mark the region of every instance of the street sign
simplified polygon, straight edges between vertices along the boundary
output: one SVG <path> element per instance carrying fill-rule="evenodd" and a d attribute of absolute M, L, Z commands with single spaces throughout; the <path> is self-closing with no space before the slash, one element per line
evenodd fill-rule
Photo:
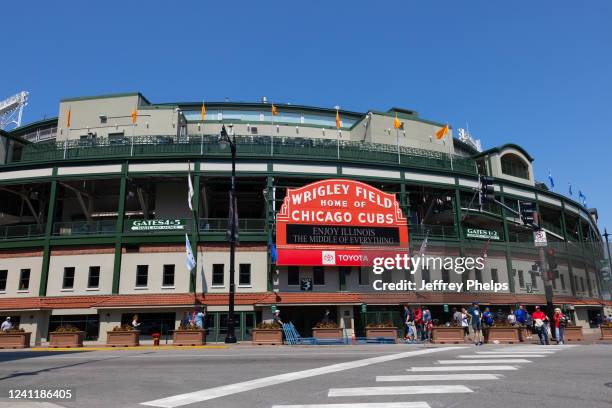
<path fill-rule="evenodd" d="M 547 245 L 547 241 L 546 232 L 543 230 L 537 230 L 535 231 L 534 232 L 534 243 L 535 247 L 546 247 Z"/>
<path fill-rule="evenodd" d="M 186 230 L 187 220 L 183 219 L 154 219 L 152 220 L 129 220 L 127 226 L 128 224 L 128 231 L 132 232 L 143 231 L 182 231 Z"/>

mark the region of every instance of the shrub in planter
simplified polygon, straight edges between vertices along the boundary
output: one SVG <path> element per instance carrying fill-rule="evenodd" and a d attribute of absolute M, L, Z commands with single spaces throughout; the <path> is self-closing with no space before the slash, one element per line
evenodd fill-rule
<path fill-rule="evenodd" d="M 601 325 L 600 324 L 601 335 L 602 335 L 601 339 L 604 340 L 612 340 L 612 324 L 610 323 L 606 323 Z"/>
<path fill-rule="evenodd" d="M 50 333 L 49 347 L 82 347 L 85 333 L 77 328 L 70 325 L 60 326 L 54 331 Z"/>
<path fill-rule="evenodd" d="M 314 338 L 324 340 L 336 340 L 338 341 L 342 339 L 342 329 L 334 322 L 318 322 L 312 330 Z"/>
<path fill-rule="evenodd" d="M 283 334 L 282 330 L 278 324 L 272 323 L 262 322 L 257 325 L 255 329 L 252 330 L 252 340 L 253 344 L 262 345 L 276 345 L 283 344 Z"/>
<path fill-rule="evenodd" d="M 564 341 L 568 342 L 575 341 L 583 341 L 584 339 L 583 333 L 582 330 L 582 326 L 567 325 L 564 330 Z M 554 327 L 551 327 L 551 330 L 554 330 Z"/>
<path fill-rule="evenodd" d="M 31 332 L 27 332 L 23 329 L 14 327 L 6 331 L 0 332 L 0 349 L 9 348 L 26 348 L 30 347 Z"/>
<path fill-rule="evenodd" d="M 173 332 L 173 345 L 180 346 L 196 346 L 205 344 L 205 337 L 206 333 L 204 329 L 201 328 L 194 324 L 190 324 L 186 325 L 180 325 L 178 329 Z"/>
<path fill-rule="evenodd" d="M 451 325 L 433 326 L 431 336 L 432 343 L 441 344 L 453 343 L 454 344 L 463 343 L 465 340 L 464 331 L 463 327 L 454 323 Z"/>
<path fill-rule="evenodd" d="M 393 322 L 387 321 L 389 322 L 377 323 L 371 323 L 366 326 L 366 338 L 374 338 L 397 339 L 397 327 L 394 326 Z"/>
<path fill-rule="evenodd" d="M 507 324 L 501 324 L 488 327 L 483 329 L 484 338 L 486 343 L 505 343 L 514 344 L 520 342 L 520 335 L 519 333 L 521 329 L 517 326 L 512 325 L 505 323 Z"/>
<path fill-rule="evenodd" d="M 115 326 L 112 331 L 107 331 L 107 345 L 115 347 L 119 346 L 122 347 L 134 347 L 139 345 L 139 339 L 140 331 L 136 330 L 130 325 L 124 325 L 120 326 Z"/>

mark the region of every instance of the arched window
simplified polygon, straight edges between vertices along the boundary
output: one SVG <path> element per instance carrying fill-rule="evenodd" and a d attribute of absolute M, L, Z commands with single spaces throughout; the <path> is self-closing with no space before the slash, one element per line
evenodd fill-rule
<path fill-rule="evenodd" d="M 512 176 L 524 179 L 529 180 L 529 172 L 528 165 L 522 158 L 515 154 L 509 153 L 501 156 L 501 161 L 502 173 Z"/>

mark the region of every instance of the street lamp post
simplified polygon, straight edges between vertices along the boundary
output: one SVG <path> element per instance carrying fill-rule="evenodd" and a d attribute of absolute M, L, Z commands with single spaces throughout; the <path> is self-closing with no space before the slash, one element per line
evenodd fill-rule
<path fill-rule="evenodd" d="M 229 135 L 223 124 L 221 131 L 220 140 L 229 144 L 231 151 L 231 161 L 232 163 L 229 211 L 229 235 L 230 251 L 229 282 L 229 306 L 227 327 L 227 331 L 225 339 L 225 343 L 236 343 L 234 317 L 235 295 L 235 258 L 236 236 L 236 227 L 237 215 L 236 216 L 235 180 L 236 144 L 235 135 L 232 130 L 233 125 L 229 125 L 230 131 Z"/>
<path fill-rule="evenodd" d="M 608 270 L 611 277 L 612 277 L 612 259 L 610 256 L 610 247 L 608 239 L 611 234 L 607 233 L 607 227 L 605 230 L 604 228 L 604 232 L 603 236 L 605 237 L 606 243 L 607 252 L 608 258 Z"/>

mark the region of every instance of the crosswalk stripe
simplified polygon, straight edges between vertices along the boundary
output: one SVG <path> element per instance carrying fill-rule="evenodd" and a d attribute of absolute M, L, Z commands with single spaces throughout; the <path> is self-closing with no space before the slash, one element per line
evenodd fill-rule
<path fill-rule="evenodd" d="M 537 358 L 541 358 L 546 357 L 546 355 L 538 354 L 499 354 L 495 355 L 460 355 L 456 357 L 463 359 L 480 359 L 503 358 L 512 358 L 521 357 L 526 358 L 524 357 L 533 358 L 531 357 Z"/>
<path fill-rule="evenodd" d="M 500 374 L 480 373 L 471 374 L 467 373 L 461 373 L 459 374 L 428 374 L 406 375 L 379 376 L 375 377 L 377 382 L 409 381 L 439 381 L 460 380 L 464 381 L 485 380 L 496 380 L 502 377 Z"/>
<path fill-rule="evenodd" d="M 433 385 L 429 386 L 400 386 L 378 387 L 339 388 L 333 388 L 329 390 L 328 397 L 339 397 L 362 396 L 398 395 L 434 394 L 461 393 L 469 393 L 474 392 L 469 388 L 462 385 Z"/>
<path fill-rule="evenodd" d="M 406 371 L 415 372 L 441 372 L 464 371 L 506 371 L 517 370 L 518 368 L 514 366 L 508 365 L 477 365 L 473 366 L 434 366 L 412 367 Z"/>
<path fill-rule="evenodd" d="M 499 354 L 513 354 L 511 355 L 518 354 L 534 354 L 551 355 L 556 353 L 552 351 L 523 351 L 515 350 L 517 351 L 509 350 L 501 350 L 499 351 L 482 351 L 476 352 L 476 354 L 483 355 L 491 355 L 493 356 Z"/>
<path fill-rule="evenodd" d="M 531 363 L 531 361 L 526 359 L 505 359 L 483 359 L 482 360 L 476 359 L 466 360 L 468 359 L 462 360 L 437 360 L 438 364 L 469 364 L 480 363 L 484 364 L 489 363 Z"/>
<path fill-rule="evenodd" d="M 377 403 L 362 403 L 340 404 L 319 404 L 297 405 L 275 405 L 271 408 L 431 408 L 429 404 L 425 402 L 417 401 L 419 402 L 399 402 Z"/>

